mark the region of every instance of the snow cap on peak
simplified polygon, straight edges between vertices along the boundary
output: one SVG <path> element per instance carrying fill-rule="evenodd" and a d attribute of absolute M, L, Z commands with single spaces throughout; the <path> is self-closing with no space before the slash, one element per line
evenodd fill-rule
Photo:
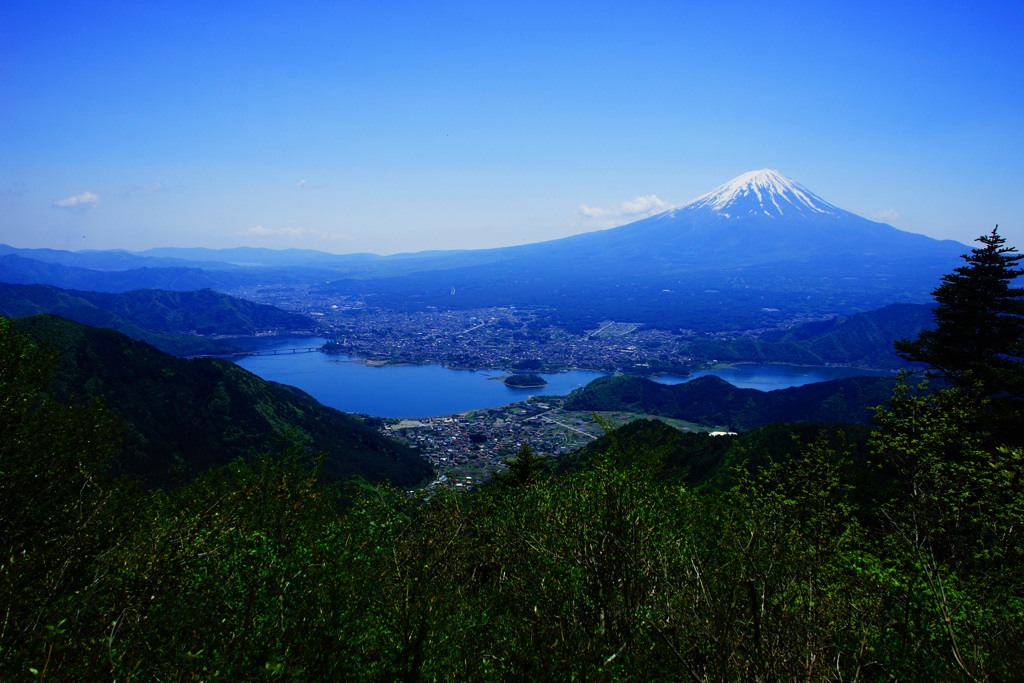
<path fill-rule="evenodd" d="M 790 213 L 807 212 L 829 214 L 837 213 L 838 209 L 797 183 L 775 170 L 763 169 L 745 173 L 681 207 L 685 209 L 708 209 L 729 217 L 744 214 L 760 214 L 777 217 Z"/>

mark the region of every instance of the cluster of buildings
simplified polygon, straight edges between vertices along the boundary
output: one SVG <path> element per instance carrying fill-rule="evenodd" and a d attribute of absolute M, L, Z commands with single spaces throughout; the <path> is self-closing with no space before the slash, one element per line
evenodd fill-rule
<path fill-rule="evenodd" d="M 506 460 L 514 457 L 526 442 L 541 456 L 555 456 L 574 450 L 597 437 L 601 432 L 600 426 L 589 420 L 574 416 L 567 416 L 560 411 L 562 397 L 544 397 L 496 408 L 474 411 L 466 414 L 411 420 L 392 420 L 381 429 L 387 434 L 415 446 L 439 473 L 445 474 L 447 485 L 472 485 L 507 467 Z"/>
<path fill-rule="evenodd" d="M 384 364 L 438 364 L 457 369 L 499 369 L 527 372 L 555 372 L 573 369 L 640 374 L 680 374 L 708 364 L 709 358 L 694 359 L 688 352 L 689 345 L 698 337 L 706 341 L 727 341 L 740 337 L 756 337 L 769 329 L 782 329 L 823 316 L 780 318 L 773 328 L 722 331 L 711 335 L 698 335 L 690 330 L 647 329 L 637 323 L 606 321 L 593 330 L 571 332 L 545 320 L 543 311 L 521 310 L 513 306 L 463 310 L 394 311 L 367 307 L 357 295 L 322 294 L 308 286 L 286 285 L 234 292 L 250 300 L 269 304 L 313 318 L 320 333 L 333 339 L 329 350 Z"/>
<path fill-rule="evenodd" d="M 570 369 L 630 372 L 685 371 L 692 361 L 686 354 L 680 336 L 661 330 L 646 330 L 633 323 L 605 323 L 598 330 L 583 334 L 573 334 L 559 327 L 543 324 L 534 314 L 510 308 L 493 308 L 468 311 L 442 311 L 411 313 L 380 311 L 322 317 L 321 324 L 334 341 L 329 348 L 335 352 L 375 361 L 397 364 L 439 363 L 448 367 L 469 369 L 496 368 L 529 372 L 552 372 Z"/>

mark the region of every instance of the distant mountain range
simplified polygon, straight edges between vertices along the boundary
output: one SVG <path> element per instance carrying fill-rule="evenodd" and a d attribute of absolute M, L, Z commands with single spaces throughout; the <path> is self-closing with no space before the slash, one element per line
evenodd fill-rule
<path fill-rule="evenodd" d="M 83 324 L 113 329 L 175 355 L 229 354 L 243 350 L 227 341 L 200 337 L 195 335 L 220 335 L 247 336 L 269 331 L 309 331 L 315 327 L 314 321 L 307 317 L 209 290 L 179 292 L 150 289 L 118 293 L 110 293 L 70 290 L 46 285 L 21 285 L 0 283 L 0 314 L 11 318 L 40 313 L 52 313 Z"/>
<path fill-rule="evenodd" d="M 16 324 L 38 342 L 50 342 L 62 355 L 56 378 L 46 391 L 61 402 L 73 396 L 84 401 L 102 397 L 107 407 L 121 416 L 125 430 L 123 449 L 115 464 L 118 473 L 138 475 L 151 484 L 164 485 L 173 482 L 175 469 L 186 479 L 208 468 L 273 448 L 281 428 L 292 427 L 307 439 L 312 453 L 327 452 L 322 472 L 329 478 L 357 475 L 372 481 L 388 480 L 399 486 L 414 486 L 432 474 L 431 466 L 410 448 L 381 435 L 354 417 L 320 404 L 313 397 L 293 387 L 266 381 L 230 362 L 206 358 L 189 360 L 176 358 L 112 330 L 90 327 L 50 315 L 36 315 L 15 319 Z"/>
<path fill-rule="evenodd" d="M 719 329 L 724 321 L 738 329 L 769 326 L 780 317 L 829 313 L 847 315 L 895 303 L 926 303 L 942 275 L 956 267 L 967 246 L 910 233 L 845 212 L 774 170 L 748 172 L 687 204 L 627 225 L 546 242 L 497 249 L 429 252 L 383 256 L 369 254 L 333 255 L 307 250 L 228 249 L 156 249 L 145 252 L 66 252 L 0 247 L 0 280 L 20 284 L 40 283 L 95 291 L 124 291 L 141 288 L 238 290 L 261 284 L 305 284 L 321 294 L 360 295 L 373 305 L 394 309 L 467 308 L 511 305 L 549 309 L 554 319 L 595 322 L 604 319 L 628 320 L 669 328 Z"/>

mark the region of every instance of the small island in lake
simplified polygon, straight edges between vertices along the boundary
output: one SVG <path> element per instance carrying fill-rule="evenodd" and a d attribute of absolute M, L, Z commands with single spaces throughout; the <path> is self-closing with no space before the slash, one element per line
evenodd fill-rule
<path fill-rule="evenodd" d="M 546 380 L 539 376 L 531 374 L 513 374 L 503 380 L 507 386 L 518 388 L 524 388 L 541 387 L 547 385 Z"/>

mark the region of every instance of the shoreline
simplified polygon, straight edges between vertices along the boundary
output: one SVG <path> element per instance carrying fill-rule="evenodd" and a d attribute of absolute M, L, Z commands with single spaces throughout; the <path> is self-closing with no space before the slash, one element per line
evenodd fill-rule
<path fill-rule="evenodd" d="M 859 370 L 867 370 L 873 372 L 881 372 L 897 374 L 901 371 L 883 368 L 845 364 L 809 364 L 782 362 L 765 362 L 752 360 L 750 361 L 738 361 L 717 363 L 709 368 L 695 369 L 695 371 L 722 369 L 734 369 L 738 366 L 749 365 L 772 366 L 786 366 L 800 368 L 845 368 Z"/>
<path fill-rule="evenodd" d="M 685 371 L 649 372 L 640 373 L 636 371 L 625 373 L 620 369 L 609 370 L 604 368 L 577 366 L 553 368 L 537 371 L 543 374 L 559 374 L 576 371 L 605 373 L 610 375 L 629 374 L 641 377 L 652 378 L 667 376 L 687 377 L 696 372 L 725 369 L 735 369 L 740 366 L 751 365 L 774 366 L 786 366 L 800 368 L 816 368 L 820 367 L 835 368 L 845 368 L 875 372 L 898 374 L 899 370 L 865 366 L 841 364 L 825 364 L 821 365 L 780 362 L 765 362 L 754 360 L 721 362 L 703 367 L 691 368 Z M 435 361 L 429 360 L 421 362 L 395 362 L 388 360 L 361 359 L 355 357 L 343 360 L 328 360 L 330 362 L 360 364 L 369 367 L 399 367 L 437 365 L 449 370 L 474 372 L 495 371 L 495 368 L 485 368 L 445 363 L 439 360 Z M 545 385 L 535 385 L 513 388 L 539 388 Z M 512 373 L 497 377 L 487 378 L 503 380 Z M 334 355 L 326 351 L 326 355 Z"/>
<path fill-rule="evenodd" d="M 360 365 L 368 367 L 403 367 L 421 365 L 429 365 L 426 363 L 395 363 L 388 361 L 384 361 L 365 359 L 328 359 L 328 362 L 337 363 L 344 363 Z"/>

